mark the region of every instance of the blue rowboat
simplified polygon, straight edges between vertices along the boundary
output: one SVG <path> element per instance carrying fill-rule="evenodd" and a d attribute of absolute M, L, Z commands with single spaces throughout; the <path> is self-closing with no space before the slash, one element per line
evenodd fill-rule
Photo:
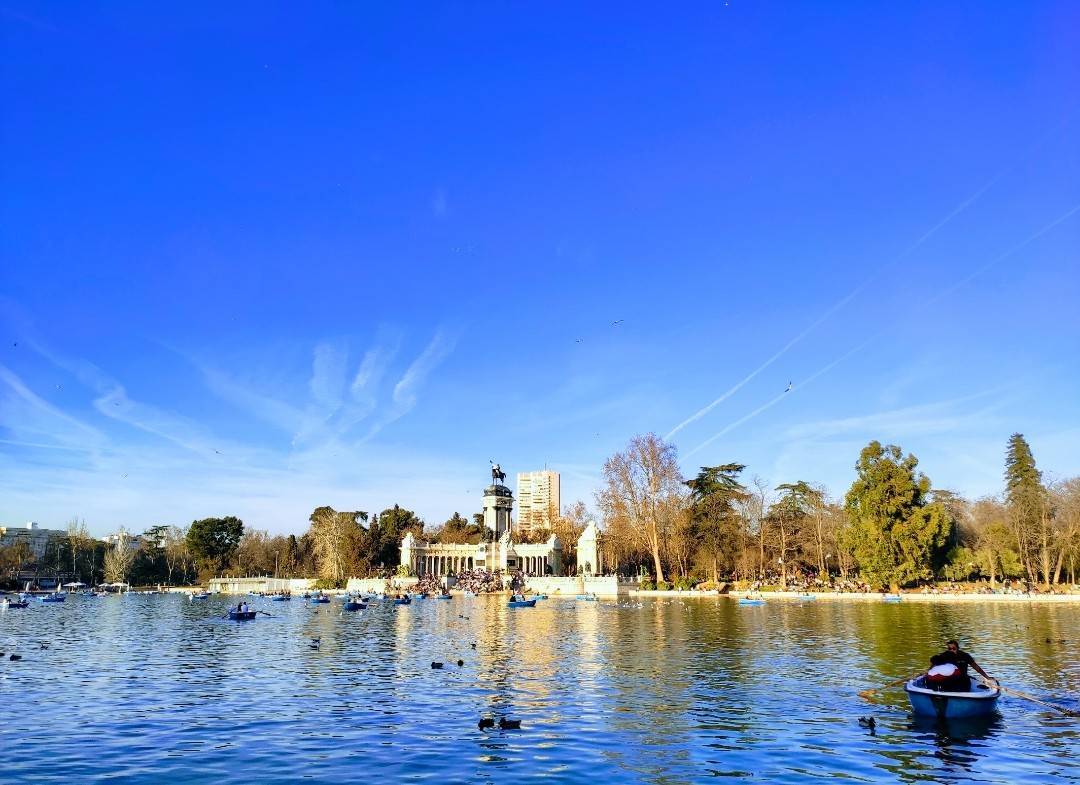
<path fill-rule="evenodd" d="M 411 599 L 416 600 L 422 600 L 426 598 L 426 595 L 422 593 L 413 593 L 408 595 Z"/>
<path fill-rule="evenodd" d="M 412 600 L 408 597 L 402 598 L 397 598 L 393 600 L 395 605 L 407 605 L 411 604 Z"/>
<path fill-rule="evenodd" d="M 40 601 L 44 603 L 61 603 L 65 602 L 67 596 L 61 595 L 57 595 L 47 595 L 40 598 Z"/>
<path fill-rule="evenodd" d="M 535 607 L 536 603 L 535 599 L 526 600 L 524 599 L 512 599 L 507 603 L 507 607 L 512 608 L 528 608 Z"/>
<path fill-rule="evenodd" d="M 765 599 L 757 598 L 744 597 L 738 599 L 738 604 L 742 606 L 762 606 L 766 604 Z"/>
<path fill-rule="evenodd" d="M 257 611 L 247 611 L 243 612 L 231 610 L 227 612 L 230 620 L 242 621 L 253 620 L 257 616 Z"/>
<path fill-rule="evenodd" d="M 804 602 L 811 601 L 816 601 L 816 596 L 812 594 L 801 594 L 798 598 L 799 600 Z"/>
<path fill-rule="evenodd" d="M 444 594 L 442 595 L 438 595 L 433 598 L 433 599 L 442 600 L 450 600 L 452 599 L 452 595 L 448 594 Z"/>
<path fill-rule="evenodd" d="M 883 595 L 883 601 L 887 603 L 898 603 L 902 601 L 902 597 L 899 595 Z"/>
<path fill-rule="evenodd" d="M 6 600 L 3 604 L 8 608 L 14 608 L 12 609 L 23 608 L 27 608 L 29 604 L 27 600 Z"/>
<path fill-rule="evenodd" d="M 344 611 L 356 611 L 365 609 L 368 606 L 364 603 L 353 601 L 347 601 L 342 606 Z"/>
<path fill-rule="evenodd" d="M 314 604 L 326 604 L 330 602 L 330 598 L 324 595 L 322 596 L 315 596 L 311 597 L 310 601 Z"/>
<path fill-rule="evenodd" d="M 969 691 L 963 692 L 948 692 L 935 690 L 927 686 L 925 675 L 907 681 L 904 688 L 908 695 L 913 711 L 916 715 L 946 719 L 957 719 L 985 717 L 993 713 L 1001 693 L 1000 687 L 986 685 L 971 677 Z"/>
<path fill-rule="evenodd" d="M 277 602 L 290 601 L 292 597 L 283 595 L 276 595 L 270 598 L 272 602 Z"/>
<path fill-rule="evenodd" d="M 193 593 L 189 596 L 192 601 L 199 600 L 205 600 L 209 598 L 209 593 L 202 592 L 204 593 Z"/>
<path fill-rule="evenodd" d="M 589 601 L 596 601 L 595 595 L 587 594 L 580 594 L 576 595 L 576 600 Z"/>

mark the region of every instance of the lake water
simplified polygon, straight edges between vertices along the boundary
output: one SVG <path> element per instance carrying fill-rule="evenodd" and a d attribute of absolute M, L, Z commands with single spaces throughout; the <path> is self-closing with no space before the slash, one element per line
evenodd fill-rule
<path fill-rule="evenodd" d="M 1046 698 L 1080 694 L 1080 605 L 903 603 L 770 600 L 765 607 L 741 607 L 729 598 L 583 602 L 549 599 L 533 609 L 507 609 L 503 599 L 489 597 L 418 601 L 408 608 L 375 603 L 363 612 L 343 613 L 337 600 L 330 604 L 251 602 L 272 614 L 247 623 L 222 620 L 227 598 L 192 603 L 181 596 L 130 596 L 94 599 L 72 596 L 67 603 L 0 612 L 0 651 L 22 653 L 21 662 L 0 661 L 0 783 L 318 783 L 427 781 L 440 783 L 605 782 L 633 783 L 798 782 L 827 777 L 857 782 L 1080 782 L 1080 723 L 1012 697 L 1001 699 L 999 718 L 973 726 L 914 721 L 901 688 L 886 690 L 874 705 L 856 694 L 921 667 L 955 635 L 986 669 L 1008 685 Z M 477 729 L 484 715 L 522 720 L 521 730 Z M 874 735 L 857 721 L 869 714 L 877 721 Z"/>

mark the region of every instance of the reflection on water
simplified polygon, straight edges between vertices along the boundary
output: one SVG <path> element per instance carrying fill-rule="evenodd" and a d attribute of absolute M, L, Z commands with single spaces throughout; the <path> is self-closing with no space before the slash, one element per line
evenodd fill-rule
<path fill-rule="evenodd" d="M 737 782 L 798 782 L 829 776 L 867 782 L 1080 782 L 1078 722 L 1003 697 L 1000 716 L 976 724 L 913 719 L 901 689 L 884 691 L 878 703 L 863 702 L 856 693 L 921 667 L 946 638 L 958 637 L 990 672 L 1019 688 L 1052 698 L 1080 692 L 1079 606 L 1014 604 L 973 605 L 771 601 L 762 607 L 741 607 L 727 598 L 586 603 L 552 598 L 533 609 L 509 609 L 497 597 L 418 602 L 404 608 L 374 602 L 365 612 L 343 613 L 336 604 L 264 603 L 270 615 L 245 624 L 224 621 L 225 598 L 195 604 L 174 596 L 88 598 L 0 614 L 0 651 L 23 653 L 23 662 L 0 661 L 0 694 L 8 711 L 0 724 L 0 783 L 91 782 L 110 775 L 116 782 L 326 783 L 365 779 L 499 782 L 511 781 L 692 783 L 714 778 Z M 477 728 L 481 716 L 521 718 L 521 731 Z M 874 716 L 876 730 L 859 724 L 859 716 Z"/>

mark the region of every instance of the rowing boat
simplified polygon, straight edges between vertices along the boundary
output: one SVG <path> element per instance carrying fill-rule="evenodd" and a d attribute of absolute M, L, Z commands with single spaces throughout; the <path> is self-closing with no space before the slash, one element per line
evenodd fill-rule
<path fill-rule="evenodd" d="M 887 603 L 899 603 L 902 601 L 902 597 L 899 595 L 884 595 L 882 599 Z"/>
<path fill-rule="evenodd" d="M 927 684 L 925 675 L 909 680 L 904 687 L 912 706 L 913 712 L 917 715 L 949 719 L 984 717 L 993 713 L 1002 690 L 997 685 L 991 686 L 982 683 L 973 677 L 969 677 L 970 686 L 968 691 L 941 691 L 930 688 Z"/>
<path fill-rule="evenodd" d="M 402 598 L 397 598 L 392 601 L 396 605 L 407 605 L 411 604 L 412 600 L 406 596 Z"/>
<path fill-rule="evenodd" d="M 257 611 L 239 611 L 231 610 L 227 612 L 229 620 L 243 621 L 256 619 Z"/>
<path fill-rule="evenodd" d="M 738 604 L 744 606 L 764 606 L 767 602 L 761 598 L 743 597 L 738 599 Z"/>
<path fill-rule="evenodd" d="M 452 599 L 452 595 L 448 594 L 444 594 L 442 595 L 437 595 L 433 597 L 433 599 L 442 600 L 450 600 Z"/>
<path fill-rule="evenodd" d="M 311 597 L 310 601 L 315 604 L 325 604 L 330 602 L 330 597 L 323 595 Z"/>
<path fill-rule="evenodd" d="M 595 595 L 587 594 L 580 594 L 576 595 L 576 600 L 589 601 L 596 601 Z"/>
<path fill-rule="evenodd" d="M 536 599 L 531 599 L 527 600 L 523 599 L 512 599 L 507 603 L 507 607 L 512 608 L 531 608 L 536 606 Z"/>
<path fill-rule="evenodd" d="M 271 602 L 277 602 L 290 601 L 292 597 L 284 595 L 275 595 L 271 597 Z"/>
<path fill-rule="evenodd" d="M 356 611 L 365 609 L 368 606 L 364 603 L 349 600 L 342 605 L 344 611 Z"/>

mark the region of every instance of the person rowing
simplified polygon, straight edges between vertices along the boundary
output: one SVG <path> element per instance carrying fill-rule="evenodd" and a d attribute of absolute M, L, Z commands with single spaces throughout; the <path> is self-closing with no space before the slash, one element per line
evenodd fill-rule
<path fill-rule="evenodd" d="M 989 682 L 997 684 L 997 680 L 990 676 L 974 659 L 969 653 L 961 650 L 957 640 L 949 640 L 946 644 L 946 650 L 930 658 L 931 668 L 925 673 L 927 685 L 936 690 L 948 692 L 968 692 L 971 688 L 967 668 L 972 668 Z"/>

